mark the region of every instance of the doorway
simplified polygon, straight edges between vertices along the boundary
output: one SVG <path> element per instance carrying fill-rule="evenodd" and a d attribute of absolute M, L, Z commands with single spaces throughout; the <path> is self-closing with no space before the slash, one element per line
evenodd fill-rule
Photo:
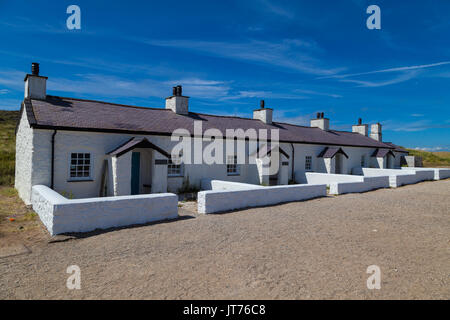
<path fill-rule="evenodd" d="M 131 195 L 135 195 L 139 194 L 140 184 L 140 153 L 138 152 L 132 152 L 132 156 L 131 177 Z"/>
<path fill-rule="evenodd" d="M 337 174 L 341 174 L 342 172 L 342 163 L 343 159 L 341 154 L 337 153 L 335 156 L 335 173 Z"/>

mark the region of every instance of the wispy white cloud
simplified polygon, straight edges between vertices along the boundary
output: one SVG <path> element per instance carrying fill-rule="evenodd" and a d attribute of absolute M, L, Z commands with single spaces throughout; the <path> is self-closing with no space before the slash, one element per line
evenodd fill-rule
<path fill-rule="evenodd" d="M 388 131 L 405 132 L 414 132 L 423 131 L 429 129 L 445 129 L 450 128 L 450 124 L 443 120 L 441 122 L 437 123 L 430 120 L 423 119 L 423 120 L 414 121 L 410 122 L 406 122 L 391 120 L 387 120 L 383 121 L 383 129 Z"/>
<path fill-rule="evenodd" d="M 257 0 L 259 7 L 272 14 L 274 14 L 283 17 L 283 18 L 292 19 L 296 16 L 295 15 L 293 11 L 276 4 L 272 1 L 268 0 Z"/>
<path fill-rule="evenodd" d="M 153 79 L 146 79 L 132 80 L 115 76 L 96 74 L 79 74 L 75 79 L 57 78 L 50 78 L 48 81 L 48 90 L 59 92 L 66 92 L 86 94 L 91 94 L 115 97 L 136 97 L 140 98 L 155 97 L 161 98 L 171 94 L 171 86 L 178 84 L 183 84 L 184 93 L 204 98 L 216 98 L 225 96 L 229 94 L 230 88 L 228 84 L 222 81 L 206 80 L 193 78 L 191 79 L 184 79 L 169 81 L 160 81 Z"/>
<path fill-rule="evenodd" d="M 416 117 L 423 117 L 424 115 L 425 114 L 414 113 L 409 116 Z"/>
<path fill-rule="evenodd" d="M 366 81 L 362 80 L 346 79 L 339 79 L 340 82 L 343 82 L 354 83 L 358 85 L 358 87 L 380 87 L 394 84 L 402 82 L 407 81 L 413 78 L 417 75 L 417 71 L 409 71 L 390 79 L 381 81 Z"/>
<path fill-rule="evenodd" d="M 0 85 L 2 85 L 8 88 L 17 89 L 17 90 L 22 89 L 23 89 L 23 80 L 25 76 L 25 73 L 17 70 L 0 70 Z"/>
<path fill-rule="evenodd" d="M 224 97 L 220 100 L 235 100 L 248 98 L 269 99 L 288 99 L 293 100 L 308 99 L 308 97 L 303 95 L 299 95 L 294 93 L 283 93 L 281 92 L 277 93 L 270 91 L 238 91 L 238 93 L 230 96 Z"/>
<path fill-rule="evenodd" d="M 295 89 L 294 92 L 296 92 L 311 95 L 326 96 L 334 98 L 342 98 L 342 96 L 337 94 L 329 93 L 319 92 L 311 90 Z"/>
<path fill-rule="evenodd" d="M 349 74 L 339 74 L 321 77 L 317 78 L 319 79 L 334 78 L 345 78 L 372 74 L 383 73 L 396 72 L 413 70 L 422 69 L 446 65 L 450 64 L 450 61 L 442 61 L 444 62 L 440 62 L 431 64 L 420 65 L 410 66 L 398 67 L 386 69 L 377 70 L 373 71 L 357 73 Z"/>
<path fill-rule="evenodd" d="M 285 39 L 280 42 L 272 42 L 253 40 L 246 42 L 239 43 L 190 40 L 166 40 L 134 39 L 153 46 L 168 47 L 192 51 L 212 56 L 244 61 L 278 67 L 292 71 L 318 75 L 332 75 L 345 69 L 341 68 L 328 68 L 321 66 L 323 64 L 318 59 L 314 58 L 314 53 L 320 52 L 321 50 L 316 43 L 295 39 Z"/>
<path fill-rule="evenodd" d="M 10 90 L 6 89 L 0 89 L 0 95 L 2 95 L 6 94 L 10 92 Z"/>

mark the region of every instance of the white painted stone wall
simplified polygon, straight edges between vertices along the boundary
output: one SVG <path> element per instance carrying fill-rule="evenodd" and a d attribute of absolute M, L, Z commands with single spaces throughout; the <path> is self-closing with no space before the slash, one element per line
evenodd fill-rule
<path fill-rule="evenodd" d="M 307 183 L 305 173 L 307 172 L 305 169 L 305 156 L 312 156 L 312 172 L 327 173 L 335 173 L 335 158 L 318 158 L 319 153 L 327 146 L 322 145 L 296 144 L 294 145 L 295 151 L 295 179 L 297 183 Z M 366 165 L 367 167 L 376 165 L 372 161 L 371 155 L 375 150 L 375 148 L 353 147 L 342 147 L 342 149 L 349 157 L 348 159 L 343 155 L 342 174 L 352 174 L 352 170 L 355 168 L 361 167 L 361 156 L 365 155 Z M 289 146 L 284 150 L 290 151 Z M 292 159 L 291 152 L 288 152 Z"/>
<path fill-rule="evenodd" d="M 362 174 L 365 176 L 373 177 L 376 176 L 383 176 L 388 175 L 390 179 L 390 187 L 397 187 L 403 185 L 416 183 L 422 181 L 429 180 L 433 180 L 434 174 L 431 170 L 418 172 L 420 171 L 397 169 L 384 169 L 366 168 L 362 168 L 361 173 L 355 172 L 355 174 Z"/>
<path fill-rule="evenodd" d="M 198 193 L 198 212 L 207 214 L 251 207 L 255 207 L 271 205 L 287 202 L 304 200 L 319 197 L 326 196 L 326 185 L 290 185 L 286 186 L 275 186 L 242 190 L 236 190 L 202 191 Z"/>
<path fill-rule="evenodd" d="M 360 192 L 364 192 L 381 188 L 389 188 L 389 176 L 369 177 L 353 175 L 332 174 L 314 173 L 306 173 L 308 184 L 325 184 L 330 187 L 329 194 L 338 194 Z"/>
<path fill-rule="evenodd" d="M 115 156 L 111 157 L 112 165 L 114 192 L 114 196 L 131 195 L 131 162 L 132 152 L 128 152 L 118 157 Z"/>
<path fill-rule="evenodd" d="M 265 188 L 264 186 L 252 184 L 234 182 L 219 180 L 206 179 L 202 179 L 201 184 L 201 189 L 204 190 L 213 190 L 217 191 L 222 190 L 236 190 L 234 191 L 241 190 L 258 189 Z"/>
<path fill-rule="evenodd" d="M 21 199 L 28 205 L 31 203 L 31 195 L 32 163 L 33 141 L 33 131 L 29 126 L 25 110 L 24 110 L 21 117 L 18 128 L 16 138 L 15 175 L 15 186 Z"/>
<path fill-rule="evenodd" d="M 104 160 L 108 160 L 108 171 L 112 179 L 108 179 L 108 195 L 123 195 L 130 194 L 131 188 L 131 179 L 128 175 L 131 169 L 131 158 L 126 155 L 121 156 L 117 162 L 106 154 L 134 137 L 145 137 L 153 143 L 170 153 L 172 149 L 177 143 L 166 136 L 153 136 L 107 133 L 101 133 L 70 131 L 58 131 L 55 137 L 55 191 L 62 193 L 72 194 L 75 199 L 94 197 L 99 195 L 103 164 Z M 184 164 L 183 177 L 167 177 L 167 165 L 153 165 L 156 158 L 167 159 L 153 152 L 151 157 L 152 167 L 151 177 L 152 181 L 152 192 L 176 192 L 188 177 L 191 185 L 200 187 L 201 179 L 207 177 L 212 179 L 255 184 L 261 183 L 257 164 L 239 165 L 239 175 L 228 175 L 224 164 Z M 51 180 L 51 137 L 54 130 L 39 130 L 35 129 L 24 135 L 30 145 L 31 136 L 35 148 L 31 146 L 32 161 L 22 161 L 21 172 L 31 171 L 31 182 L 19 182 L 30 173 L 24 173 L 23 177 L 19 177 L 18 188 L 22 198 L 27 199 L 30 203 L 31 186 L 39 184 L 50 186 Z M 326 146 L 322 145 L 294 144 L 295 154 L 294 176 L 297 183 L 306 183 L 305 172 L 305 155 L 311 155 L 313 160 L 312 171 L 321 172 L 327 172 L 325 164 L 326 159 L 316 157 Z M 91 181 L 75 182 L 69 179 L 69 161 L 71 152 L 89 152 L 92 156 L 92 177 Z M 343 160 L 343 173 L 350 173 L 352 168 L 360 165 L 361 155 L 365 155 L 368 160 L 374 148 L 342 147 L 349 157 Z M 281 161 L 288 161 L 287 176 L 292 179 L 292 146 L 288 143 L 281 143 L 280 147 L 289 154 L 290 159 Z M 246 142 L 246 154 L 254 150 Z M 26 150 L 30 150 L 19 137 L 19 151 L 21 142 Z M 285 172 L 279 182 L 286 183 Z M 31 162 L 34 169 L 25 167 Z M 203 147 L 210 142 L 200 142 Z M 262 183 L 269 184 L 268 177 Z M 225 163 L 225 151 L 222 159 Z M 194 148 L 190 151 L 194 155 Z M 113 172 L 117 172 L 115 178 Z"/>
<path fill-rule="evenodd" d="M 156 221 L 170 219 L 174 219 L 178 217 L 178 197 L 171 193 L 128 196 L 109 197 L 72 200 L 66 199 L 46 186 L 38 185 L 32 187 L 32 201 L 33 209 L 39 216 L 44 225 L 46 226 L 51 235 L 72 232 L 87 232 L 92 230 L 146 223 Z"/>
<path fill-rule="evenodd" d="M 433 179 L 435 180 L 439 180 L 443 179 L 450 178 L 450 168 L 430 168 L 412 167 L 403 167 L 400 169 L 404 170 L 420 172 L 427 172 L 432 171 L 433 173 Z M 432 177 L 428 173 L 427 178 L 428 178 Z"/>

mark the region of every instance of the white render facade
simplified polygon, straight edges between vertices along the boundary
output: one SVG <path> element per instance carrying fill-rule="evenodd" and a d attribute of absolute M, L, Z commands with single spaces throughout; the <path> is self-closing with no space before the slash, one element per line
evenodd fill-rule
<path fill-rule="evenodd" d="M 41 125 L 35 116 L 40 116 L 37 107 L 46 95 L 45 77 L 31 74 L 25 78 L 26 90 L 16 134 L 16 171 L 15 186 L 20 196 L 26 204 L 30 204 L 33 185 L 44 185 L 69 198 L 77 199 L 104 196 L 123 196 L 135 194 L 178 192 L 186 186 L 199 189 L 203 178 L 261 185 L 286 185 L 291 182 L 306 183 L 305 172 L 352 174 L 355 168 L 367 167 L 376 168 L 390 168 L 399 167 L 400 161 L 391 151 L 382 157 L 372 156 L 381 148 L 394 149 L 380 142 L 374 146 L 354 146 L 334 143 L 294 142 L 286 142 L 280 139 L 278 156 L 280 165 L 277 174 L 270 177 L 261 173 L 262 162 L 238 164 L 230 171 L 224 149 L 222 164 L 182 164 L 175 174 L 168 169 L 170 162 L 167 156 L 178 142 L 165 133 L 152 132 L 148 134 L 103 130 L 100 128 L 84 129 Z M 188 97 L 181 96 L 181 87 L 175 87 L 173 96 L 166 99 L 166 111 L 182 116 L 188 115 Z M 262 108 L 254 111 L 254 123 L 272 124 L 272 109 L 264 108 L 262 103 Z M 329 120 L 318 115 L 317 119 L 312 119 L 311 126 L 316 130 L 329 130 Z M 145 147 L 139 144 L 118 154 L 112 152 L 134 139 L 145 141 Z M 246 141 L 245 146 L 247 157 L 267 142 Z M 358 128 L 347 134 L 352 138 L 359 134 L 367 141 L 377 139 L 368 137 L 368 130 Z M 82 172 L 75 172 L 73 163 L 80 160 L 88 168 Z M 201 144 L 201 151 L 212 142 L 193 137 Z M 337 149 L 328 155 L 320 155 L 328 148 Z M 381 125 L 377 124 L 377 137 L 381 138 Z M 33 82 L 37 77 L 39 85 L 33 87 Z M 192 146 L 191 154 L 199 151 Z M 131 178 L 137 174 L 138 178 Z"/>

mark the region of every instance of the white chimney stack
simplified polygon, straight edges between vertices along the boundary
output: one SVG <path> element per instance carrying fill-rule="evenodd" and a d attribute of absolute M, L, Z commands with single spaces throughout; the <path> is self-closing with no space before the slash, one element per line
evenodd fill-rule
<path fill-rule="evenodd" d="M 315 119 L 311 119 L 310 124 L 311 127 L 315 127 L 319 128 L 323 130 L 329 130 L 329 120 L 328 118 L 324 118 L 324 114 L 323 112 L 321 113 L 318 112 L 317 114 L 317 118 Z"/>
<path fill-rule="evenodd" d="M 368 136 L 368 125 L 366 124 L 362 124 L 362 120 L 360 117 L 358 120 L 358 124 L 352 126 L 352 132 L 361 134 L 365 136 Z"/>
<path fill-rule="evenodd" d="M 173 95 L 171 96 L 166 98 L 166 109 L 169 109 L 178 114 L 181 114 L 186 115 L 189 113 L 188 108 L 188 103 L 189 97 L 185 96 L 182 95 L 182 86 L 178 85 L 179 86 L 173 87 Z"/>
<path fill-rule="evenodd" d="M 33 99 L 46 100 L 46 82 L 49 77 L 44 77 L 39 75 L 39 63 L 32 63 L 32 73 L 26 75 L 24 80 L 25 82 L 25 92 L 24 97 Z"/>
<path fill-rule="evenodd" d="M 380 123 L 375 123 L 377 124 L 372 124 L 371 127 L 370 138 L 371 138 L 378 141 L 382 142 L 382 127 Z"/>
<path fill-rule="evenodd" d="M 259 120 L 267 124 L 272 124 L 273 109 L 269 108 L 265 108 L 265 104 L 264 100 L 261 100 L 260 103 L 260 109 L 257 109 L 253 111 L 253 119 Z"/>

